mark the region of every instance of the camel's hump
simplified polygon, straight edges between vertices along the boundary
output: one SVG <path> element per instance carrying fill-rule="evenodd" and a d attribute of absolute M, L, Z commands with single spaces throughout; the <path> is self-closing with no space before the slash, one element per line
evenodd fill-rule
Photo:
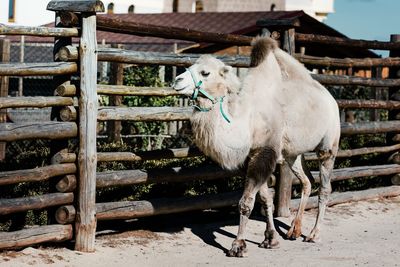
<path fill-rule="evenodd" d="M 250 67 L 255 67 L 259 65 L 264 59 L 268 54 L 271 50 L 272 51 L 278 47 L 278 46 L 277 42 L 273 39 L 269 37 L 257 37 L 253 39 L 252 44 L 251 58 Z"/>

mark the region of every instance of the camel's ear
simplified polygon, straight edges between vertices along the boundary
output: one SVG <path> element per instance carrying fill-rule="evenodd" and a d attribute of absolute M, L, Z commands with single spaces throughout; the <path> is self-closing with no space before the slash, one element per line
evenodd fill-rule
<path fill-rule="evenodd" d="M 232 67 L 227 65 L 226 65 L 222 67 L 220 71 L 220 75 L 225 78 L 228 73 L 232 70 Z"/>

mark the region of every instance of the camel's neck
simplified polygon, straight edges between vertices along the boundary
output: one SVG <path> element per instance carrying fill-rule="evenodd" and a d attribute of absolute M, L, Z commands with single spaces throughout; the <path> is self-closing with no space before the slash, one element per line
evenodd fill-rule
<path fill-rule="evenodd" d="M 248 154 L 251 144 L 251 140 L 249 122 L 249 112 L 245 110 L 237 110 L 240 100 L 237 95 L 227 95 L 222 103 L 216 103 L 208 112 L 195 111 L 191 119 L 192 128 L 196 144 L 202 151 L 227 169 L 234 169 L 240 166 L 245 160 Z M 221 111 L 221 108 L 228 118 L 230 122 L 225 119 Z"/>

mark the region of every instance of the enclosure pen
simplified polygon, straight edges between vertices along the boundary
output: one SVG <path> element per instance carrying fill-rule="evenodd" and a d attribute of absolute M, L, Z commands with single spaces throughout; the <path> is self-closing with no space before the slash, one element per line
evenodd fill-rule
<path fill-rule="evenodd" d="M 169 53 L 134 51 L 116 47 L 111 48 L 97 47 L 96 30 L 110 32 L 235 46 L 250 46 L 253 37 L 238 35 L 206 32 L 136 23 L 95 15 L 104 11 L 103 3 L 95 0 L 51 0 L 48 5 L 48 10 L 55 11 L 56 27 L 32 27 L 0 25 L 0 35 L 30 35 L 42 37 L 54 37 L 54 62 L 42 63 L 10 63 L 6 57 L 8 41 L 1 41 L 2 61 L 0 65 L 1 92 L 0 103 L 0 148 L 11 141 L 39 139 L 51 140 L 51 164 L 30 169 L 0 171 L 0 186 L 17 185 L 21 183 L 38 183 L 49 181 L 54 192 L 32 196 L 0 199 L 0 216 L 33 210 L 47 210 L 53 221 L 47 225 L 9 232 L 0 232 L 0 249 L 10 249 L 48 242 L 75 241 L 75 250 L 89 252 L 95 251 L 95 237 L 97 220 L 129 219 L 164 214 L 231 206 L 238 204 L 241 192 L 231 192 L 190 197 L 146 199 L 131 201 L 96 202 L 96 190 L 118 186 L 128 186 L 195 181 L 207 181 L 244 175 L 239 171 L 227 171 L 215 165 L 158 169 L 137 169 L 98 171 L 96 163 L 113 162 L 125 162 L 134 163 L 150 160 L 183 159 L 204 156 L 197 148 L 182 147 L 145 151 L 96 152 L 97 125 L 104 122 L 114 126 L 107 132 L 115 140 L 122 140 L 120 123 L 124 121 L 147 122 L 159 121 L 164 122 L 188 121 L 193 107 L 172 106 L 154 107 L 127 107 L 121 105 L 121 98 L 127 96 L 184 97 L 170 87 L 140 87 L 123 85 L 121 78 L 124 64 L 188 67 L 199 58 L 201 54 Z M 342 140 L 355 135 L 386 134 L 386 145 L 376 145 L 339 150 L 337 158 L 343 160 L 366 155 L 381 155 L 382 162 L 369 161 L 365 166 L 350 166 L 334 169 L 332 183 L 357 177 L 390 176 L 392 185 L 353 192 L 333 193 L 329 205 L 359 200 L 400 195 L 400 157 L 398 152 L 400 148 L 400 99 L 398 90 L 400 86 L 400 35 L 393 35 L 390 42 L 369 41 L 301 33 L 295 32 L 300 22 L 296 20 L 282 20 L 262 19 L 257 24 L 258 29 L 280 41 L 281 47 L 310 69 L 316 70 L 311 77 L 325 85 L 341 86 L 347 90 L 361 86 L 389 90 L 389 99 L 336 99 L 342 114 L 352 110 L 386 110 L 388 118 L 366 121 L 341 120 Z M 54 76 L 54 96 L 36 97 L 8 96 L 7 76 L 33 76 L 48 75 Z M 390 50 L 390 58 L 340 58 L 307 56 L 302 48 L 308 44 L 357 48 Z M 284 163 L 280 170 L 280 175 L 291 175 L 292 179 L 285 183 L 279 176 L 270 178 L 268 183 L 275 196 L 275 211 L 277 216 L 288 216 L 298 205 L 298 200 L 291 199 L 292 187 L 300 184 Z M 3 116 L 7 109 L 52 107 L 52 120 L 45 122 L 7 122 Z M 113 85 L 97 84 L 97 62 L 109 62 L 113 64 Z M 245 68 L 250 67 L 250 57 L 242 55 L 215 55 L 219 59 L 232 67 Z M 111 105 L 98 107 L 98 99 L 100 95 L 112 96 Z M 376 74 L 369 77 L 356 77 L 354 72 L 359 70 L 372 70 Z M 318 160 L 316 154 L 311 152 L 304 155 L 306 162 Z M 316 207 L 318 201 L 316 197 L 311 197 L 307 208 Z M 77 142 L 77 152 L 68 147 L 68 140 Z M 389 77 L 382 78 L 382 68 L 389 68 Z M 318 172 L 312 171 L 315 183 L 319 183 Z M 79 83 L 72 82 L 72 75 L 79 75 Z M 73 45 L 72 38 L 79 39 L 79 43 Z"/>

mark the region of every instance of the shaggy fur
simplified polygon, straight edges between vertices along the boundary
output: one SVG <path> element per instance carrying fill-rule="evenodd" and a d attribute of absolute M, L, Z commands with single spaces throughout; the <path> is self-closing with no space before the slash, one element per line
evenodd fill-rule
<path fill-rule="evenodd" d="M 238 234 L 228 255 L 240 257 L 245 254 L 244 232 L 247 221 L 254 204 L 255 195 L 259 192 L 268 216 L 265 239 L 260 246 L 266 248 L 274 248 L 278 246 L 277 236 L 272 219 L 272 203 L 267 188 L 266 181 L 273 171 L 276 163 L 285 160 L 303 185 L 302 197 L 299 209 L 288 233 L 288 237 L 293 238 L 299 237 L 301 233 L 301 221 L 305 206 L 310 193 L 310 184 L 302 168 L 301 155 L 306 152 L 316 150 L 321 157 L 320 173 L 321 183 L 318 220 L 306 241 L 315 241 L 319 239 L 320 226 L 330 191 L 330 177 L 338 147 L 340 132 L 339 110 L 336 102 L 327 90 L 317 82 L 313 80 L 303 65 L 278 47 L 276 42 L 270 38 L 256 38 L 252 44 L 251 67 L 241 85 L 230 67 L 210 56 L 203 56 L 190 68 L 191 74 L 187 71 L 176 78 L 174 88 L 188 95 L 193 94 L 195 84 L 193 79 L 202 81 L 202 88 L 210 94 L 217 98 L 223 97 L 222 109 L 232 119 L 230 124 L 223 118 L 218 101 L 214 103 L 205 97 L 199 97 L 196 104 L 201 107 L 211 109 L 208 113 L 194 110 L 191 121 L 195 142 L 202 151 L 226 169 L 233 169 L 247 166 L 247 172 L 244 192 L 239 204 L 241 216 Z"/>

